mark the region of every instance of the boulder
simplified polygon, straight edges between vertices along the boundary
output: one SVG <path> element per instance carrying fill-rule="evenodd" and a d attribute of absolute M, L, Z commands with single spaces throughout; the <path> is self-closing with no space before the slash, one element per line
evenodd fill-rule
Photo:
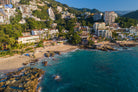
<path fill-rule="evenodd" d="M 50 57 L 50 54 L 49 53 L 45 53 L 46 58 L 47 57 Z"/>
<path fill-rule="evenodd" d="M 51 55 L 49 56 L 54 57 L 55 55 L 55 53 L 53 52 L 49 54 Z"/>
<path fill-rule="evenodd" d="M 48 62 L 49 61 L 46 61 L 42 62 L 44 66 L 47 66 Z"/>

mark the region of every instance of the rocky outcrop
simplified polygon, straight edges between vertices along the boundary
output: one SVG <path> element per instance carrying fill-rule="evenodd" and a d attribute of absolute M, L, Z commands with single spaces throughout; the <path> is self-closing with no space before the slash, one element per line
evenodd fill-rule
<path fill-rule="evenodd" d="M 55 51 L 56 54 L 61 55 L 61 52 L 59 51 Z"/>
<path fill-rule="evenodd" d="M 116 49 L 115 49 L 109 45 L 99 45 L 101 46 L 97 45 L 88 46 L 90 45 L 86 46 L 88 45 L 82 45 L 81 44 L 80 49 L 95 49 L 105 51 L 116 51 Z"/>
<path fill-rule="evenodd" d="M 117 50 L 112 47 L 108 45 L 103 45 L 101 46 L 96 46 L 96 49 L 104 51 L 115 51 Z"/>
<path fill-rule="evenodd" d="M 120 43 L 119 46 L 122 47 L 133 47 L 137 45 L 133 44 L 124 44 Z"/>
<path fill-rule="evenodd" d="M 54 57 L 56 54 L 61 55 L 61 52 L 59 51 L 49 51 L 45 53 L 44 56 L 47 57 Z"/>
<path fill-rule="evenodd" d="M 49 61 L 45 61 L 41 63 L 45 66 L 47 66 L 48 62 Z"/>
<path fill-rule="evenodd" d="M 50 57 L 50 53 L 45 53 L 45 57 Z"/>
<path fill-rule="evenodd" d="M 37 87 L 39 82 L 40 82 L 39 78 L 44 74 L 44 71 L 40 69 L 35 68 L 31 68 L 28 67 L 24 68 L 20 70 L 15 72 L 11 72 L 6 74 L 8 76 L 5 78 L 1 79 L 0 86 L 0 92 L 38 92 L 38 91 Z"/>

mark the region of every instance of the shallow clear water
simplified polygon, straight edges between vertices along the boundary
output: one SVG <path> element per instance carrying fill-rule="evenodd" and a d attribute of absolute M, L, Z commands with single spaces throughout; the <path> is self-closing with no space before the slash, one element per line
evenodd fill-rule
<path fill-rule="evenodd" d="M 70 52 L 54 58 L 57 60 L 53 60 L 49 59 L 48 65 L 49 66 L 45 67 L 40 63 L 38 65 L 34 66 L 45 70 L 46 72 L 42 81 L 40 85 L 42 86 L 42 92 L 138 92 L 138 47 L 136 47 L 129 50 L 125 50 L 114 52 L 93 51 L 82 50 L 78 50 L 74 52 Z M 59 81 L 55 81 L 52 76 L 56 74 L 61 76 L 61 80 Z"/>

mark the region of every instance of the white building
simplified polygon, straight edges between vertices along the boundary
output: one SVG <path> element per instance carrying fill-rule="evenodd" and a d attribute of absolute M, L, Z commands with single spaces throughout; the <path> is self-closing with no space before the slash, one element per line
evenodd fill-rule
<path fill-rule="evenodd" d="M 22 14 L 22 18 L 30 17 L 32 14 L 32 12 L 29 6 L 27 5 L 21 5 L 17 8 L 19 8 Z"/>
<path fill-rule="evenodd" d="M 103 30 L 107 27 L 106 26 L 104 22 L 96 22 L 95 24 L 94 22 L 93 29 L 96 30 Z"/>
<path fill-rule="evenodd" d="M 12 4 L 15 4 L 20 2 L 20 0 L 12 0 Z"/>
<path fill-rule="evenodd" d="M 35 29 L 31 31 L 31 34 L 34 35 L 40 35 L 45 33 L 45 30 L 39 29 L 41 30 Z"/>
<path fill-rule="evenodd" d="M 95 32 L 96 36 L 98 33 L 97 29 L 98 30 L 105 30 L 106 28 L 106 26 L 104 22 L 96 22 L 95 24 L 94 22 L 93 28 Z"/>
<path fill-rule="evenodd" d="M 16 12 L 16 8 L 5 8 L 3 9 L 5 13 L 8 17 L 9 20 L 12 15 L 14 17 Z"/>
<path fill-rule="evenodd" d="M 21 24 L 25 24 L 27 22 L 25 21 L 27 20 L 23 19 L 18 22 Z"/>
<path fill-rule="evenodd" d="M 58 13 L 62 12 L 62 7 L 58 6 L 57 5 L 57 9 Z"/>
<path fill-rule="evenodd" d="M 108 12 L 110 11 L 106 11 L 104 15 L 104 20 L 107 26 L 108 25 L 109 25 L 115 22 L 115 20 L 118 16 L 117 13 L 113 12 L 115 11 Z"/>
<path fill-rule="evenodd" d="M 70 13 L 67 11 L 62 11 L 62 19 L 65 19 L 63 18 L 68 19 L 75 18 L 74 14 Z"/>
<path fill-rule="evenodd" d="M 18 43 L 26 44 L 27 43 L 33 43 L 39 41 L 39 36 L 35 35 L 31 36 L 23 36 L 18 38 Z"/>
<path fill-rule="evenodd" d="M 4 9 L 0 9 L 0 23 L 3 24 L 7 24 L 5 23 L 9 24 L 10 22 L 7 15 L 6 14 L 3 10 Z"/>
<path fill-rule="evenodd" d="M 93 17 L 94 21 L 98 21 L 98 20 L 102 19 L 103 13 L 95 13 Z"/>
<path fill-rule="evenodd" d="M 35 29 L 31 31 L 31 34 L 34 35 L 39 35 L 39 38 L 45 39 L 43 38 L 49 38 L 49 35 L 51 39 L 52 38 L 56 37 L 59 32 L 58 29 L 49 29 L 45 28 L 42 30 L 43 29 L 39 30 Z"/>
<path fill-rule="evenodd" d="M 55 15 L 51 7 L 48 9 L 48 12 L 50 19 L 55 20 Z"/>
<path fill-rule="evenodd" d="M 132 26 L 129 28 L 129 32 L 131 35 L 138 36 L 138 27 L 134 27 Z"/>
<path fill-rule="evenodd" d="M 99 36 L 107 38 L 112 38 L 112 31 L 108 30 L 98 30 L 98 36 Z"/>
<path fill-rule="evenodd" d="M 50 35 L 55 34 L 59 33 L 58 29 L 49 29 L 49 34 L 52 34 Z"/>

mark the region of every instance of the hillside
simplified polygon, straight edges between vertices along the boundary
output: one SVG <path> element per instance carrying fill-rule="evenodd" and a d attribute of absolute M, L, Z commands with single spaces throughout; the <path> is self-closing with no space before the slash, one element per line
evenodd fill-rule
<path fill-rule="evenodd" d="M 127 14 L 123 15 L 123 17 L 126 17 L 136 19 L 138 20 L 138 10 L 131 12 Z"/>
<path fill-rule="evenodd" d="M 73 8 L 75 9 L 82 12 L 86 12 L 97 13 L 102 12 L 97 9 L 94 9 L 82 8 Z"/>
<path fill-rule="evenodd" d="M 120 16 L 122 16 L 131 12 L 133 11 L 114 11 Z"/>

